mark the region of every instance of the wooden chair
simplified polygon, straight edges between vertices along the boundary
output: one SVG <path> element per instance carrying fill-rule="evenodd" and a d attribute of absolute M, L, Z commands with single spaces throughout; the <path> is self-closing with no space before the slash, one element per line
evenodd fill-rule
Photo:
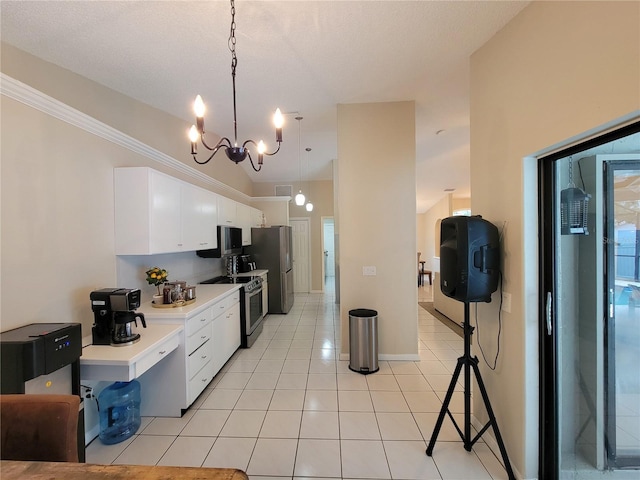
<path fill-rule="evenodd" d="M 6 394 L 0 396 L 0 458 L 4 460 L 78 462 L 77 434 L 80 398 L 74 395 L 32 394 Z"/>

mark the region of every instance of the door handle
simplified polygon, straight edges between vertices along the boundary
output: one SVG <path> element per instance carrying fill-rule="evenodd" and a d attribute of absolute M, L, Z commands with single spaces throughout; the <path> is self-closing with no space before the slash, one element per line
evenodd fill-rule
<path fill-rule="evenodd" d="M 552 335 L 552 296 L 551 292 L 547 292 L 546 303 L 546 323 L 547 335 Z"/>
<path fill-rule="evenodd" d="M 615 298 L 615 293 L 613 289 L 609 289 L 609 318 L 613 319 L 614 318 Z"/>

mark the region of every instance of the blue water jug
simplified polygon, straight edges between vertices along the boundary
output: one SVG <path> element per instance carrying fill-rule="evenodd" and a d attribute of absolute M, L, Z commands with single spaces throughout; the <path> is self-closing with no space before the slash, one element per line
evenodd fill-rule
<path fill-rule="evenodd" d="M 99 438 L 105 444 L 115 444 L 123 441 L 135 434 L 141 424 L 140 405 L 141 400 L 140 393 L 140 384 L 135 380 L 128 382 L 116 382 L 102 390 L 98 397 L 98 404 L 100 424 Z"/>

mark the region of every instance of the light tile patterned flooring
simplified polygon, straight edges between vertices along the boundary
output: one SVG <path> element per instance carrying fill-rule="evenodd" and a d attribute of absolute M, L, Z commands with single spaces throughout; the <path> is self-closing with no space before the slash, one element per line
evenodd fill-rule
<path fill-rule="evenodd" d="M 233 467 L 246 471 L 252 480 L 264 477 L 290 479 L 303 477 L 389 479 L 507 479 L 504 468 L 482 439 L 467 453 L 450 420 L 446 418 L 431 458 L 425 454 L 454 366 L 463 346 L 461 338 L 419 306 L 419 361 L 379 361 L 380 371 L 366 376 L 349 371 L 347 361 L 339 360 L 339 313 L 330 284 L 325 294 L 297 294 L 292 310 L 287 315 L 268 315 L 261 336 L 251 349 L 239 349 L 182 418 L 145 418 L 138 433 L 123 443 L 106 446 L 96 439 L 87 448 L 87 463 Z M 451 409 L 462 424 L 462 394 L 460 386 L 454 395 Z M 431 300 L 431 286 L 419 287 L 419 301 Z"/>

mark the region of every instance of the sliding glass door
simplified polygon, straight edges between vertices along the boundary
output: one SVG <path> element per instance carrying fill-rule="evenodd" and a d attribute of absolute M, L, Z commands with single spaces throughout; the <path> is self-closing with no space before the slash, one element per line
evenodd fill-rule
<path fill-rule="evenodd" d="M 539 478 L 552 479 L 598 478 L 606 473 L 617 478 L 636 478 L 640 472 L 619 469 L 640 468 L 640 341 L 640 235 L 636 215 L 640 210 L 640 123 L 591 144 L 573 148 L 540 160 L 540 229 L 541 233 L 540 304 L 540 451 Z M 624 138 L 635 138 L 636 154 L 615 153 L 614 145 Z"/>
<path fill-rule="evenodd" d="M 640 161 L 627 161 L 615 160 L 605 163 L 606 191 L 606 215 L 607 235 L 605 245 L 607 257 L 607 278 L 609 293 L 609 308 L 607 314 L 607 419 L 608 463 L 612 468 L 640 467 L 640 251 Z"/>

